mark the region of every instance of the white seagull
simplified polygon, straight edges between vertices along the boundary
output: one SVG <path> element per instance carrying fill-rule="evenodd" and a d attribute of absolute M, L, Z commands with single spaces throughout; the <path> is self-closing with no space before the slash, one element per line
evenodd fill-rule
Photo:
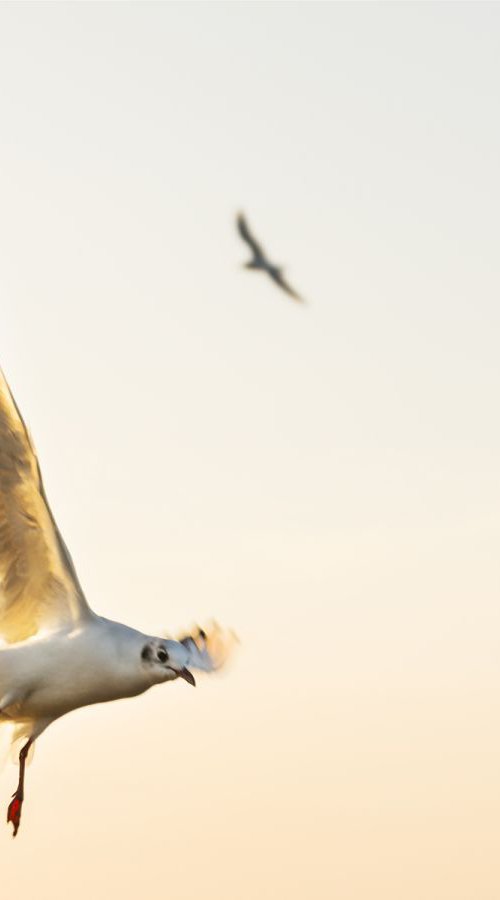
<path fill-rule="evenodd" d="M 0 730 L 9 728 L 11 741 L 24 740 L 19 756 L 19 783 L 8 808 L 7 821 L 12 823 L 14 836 L 19 829 L 24 793 L 24 774 L 27 755 L 34 742 L 53 721 L 74 709 L 88 705 L 138 695 L 154 685 L 180 678 L 195 686 L 192 668 L 210 672 L 220 667 L 227 656 L 233 637 L 214 625 L 208 633 L 200 629 L 178 641 L 148 635 L 96 615 L 87 603 L 71 558 L 53 517 L 44 491 L 39 464 L 27 429 L 4 377 L 0 371 Z"/>

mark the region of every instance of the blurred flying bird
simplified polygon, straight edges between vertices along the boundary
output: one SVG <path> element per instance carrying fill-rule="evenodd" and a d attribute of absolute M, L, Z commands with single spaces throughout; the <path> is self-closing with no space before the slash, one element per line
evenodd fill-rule
<path fill-rule="evenodd" d="M 154 685 L 180 678 L 195 686 L 192 668 L 210 672 L 220 667 L 227 656 L 233 637 L 214 625 L 208 634 L 200 629 L 178 641 L 148 635 L 96 615 L 87 603 L 71 558 L 48 505 L 38 461 L 27 429 L 4 377 L 0 371 L 0 731 L 8 730 L 11 741 L 24 740 L 19 756 L 19 781 L 6 815 L 15 836 L 19 828 L 24 794 L 24 775 L 27 756 L 35 741 L 54 720 L 78 707 L 138 695 Z"/>
<path fill-rule="evenodd" d="M 260 270 L 266 272 L 276 284 L 290 296 L 298 302 L 304 302 L 302 297 L 294 291 L 284 278 L 282 269 L 272 264 L 267 258 L 263 249 L 253 236 L 244 215 L 239 213 L 236 220 L 239 233 L 242 238 L 251 249 L 253 256 L 251 260 L 243 264 L 245 268 Z"/>

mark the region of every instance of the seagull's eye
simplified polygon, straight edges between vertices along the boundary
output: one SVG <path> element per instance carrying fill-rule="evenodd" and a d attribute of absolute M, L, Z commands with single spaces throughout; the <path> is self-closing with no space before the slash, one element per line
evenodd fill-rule
<path fill-rule="evenodd" d="M 162 647 L 160 647 L 157 652 L 157 656 L 158 660 L 162 663 L 164 663 L 169 659 L 168 654 L 166 650 Z"/>

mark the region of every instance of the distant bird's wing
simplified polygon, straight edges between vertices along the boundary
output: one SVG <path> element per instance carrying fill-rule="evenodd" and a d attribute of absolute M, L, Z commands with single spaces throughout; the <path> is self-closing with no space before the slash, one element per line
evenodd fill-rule
<path fill-rule="evenodd" d="M 241 212 L 237 217 L 237 226 L 240 234 L 244 241 L 248 244 L 256 258 L 264 260 L 266 258 L 264 250 L 254 238 L 250 231 L 244 215 Z"/>
<path fill-rule="evenodd" d="M 270 276 L 275 282 L 280 287 L 290 296 L 294 299 L 299 302 L 304 302 L 303 298 L 297 293 L 291 287 L 284 278 L 281 272 L 273 269 L 268 270 Z"/>
<path fill-rule="evenodd" d="M 9 643 L 23 640 L 35 634 L 42 628 L 59 628 L 93 615 L 85 599 L 71 558 L 50 510 L 44 490 L 39 464 L 25 424 L 3 375 L 0 370 L 0 636 Z"/>

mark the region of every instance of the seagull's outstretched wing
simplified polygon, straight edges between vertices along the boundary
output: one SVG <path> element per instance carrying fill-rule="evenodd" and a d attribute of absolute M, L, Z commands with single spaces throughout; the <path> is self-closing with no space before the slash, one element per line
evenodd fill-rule
<path fill-rule="evenodd" d="M 237 217 L 237 224 L 238 230 L 242 238 L 249 246 L 253 253 L 255 258 L 265 262 L 266 256 L 264 250 L 254 238 L 250 231 L 246 220 L 243 214 L 239 213 Z"/>
<path fill-rule="evenodd" d="M 9 643 L 23 640 L 35 634 L 42 628 L 57 628 L 72 624 L 92 615 L 78 580 L 70 555 L 60 534 L 48 504 L 43 486 L 39 464 L 26 427 L 5 379 L 0 370 L 0 636 Z"/>
<path fill-rule="evenodd" d="M 304 302 L 303 298 L 297 293 L 291 287 L 282 275 L 281 271 L 277 271 L 273 269 L 270 269 L 269 272 L 270 277 L 274 280 L 276 284 L 290 296 L 294 299 L 299 302 Z"/>
<path fill-rule="evenodd" d="M 206 631 L 199 628 L 189 635 L 182 637 L 180 641 L 189 653 L 189 659 L 187 663 L 187 667 L 209 672 L 215 671 L 223 666 L 227 660 L 234 646 L 239 641 L 233 632 L 222 629 L 217 623 L 213 623 Z"/>

